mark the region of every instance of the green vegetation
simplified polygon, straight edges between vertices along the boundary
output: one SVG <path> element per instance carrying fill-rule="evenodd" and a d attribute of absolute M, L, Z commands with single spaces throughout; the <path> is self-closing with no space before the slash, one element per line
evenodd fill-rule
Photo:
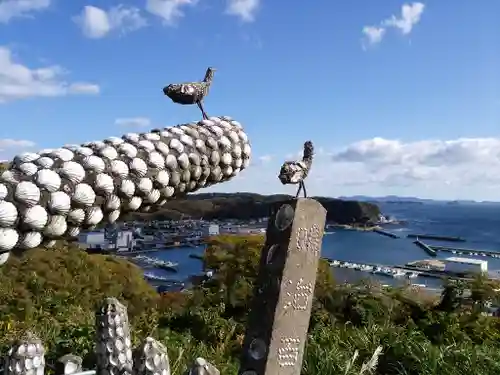
<path fill-rule="evenodd" d="M 227 375 L 236 373 L 245 324 L 263 238 L 254 236 L 246 237 L 226 236 L 213 238 L 205 255 L 206 267 L 216 270 L 217 277 L 205 285 L 196 287 L 190 293 L 167 293 L 159 295 L 143 280 L 140 270 L 127 262 L 109 256 L 89 255 L 65 243 L 52 250 L 38 249 L 26 252 L 21 259 L 12 258 L 0 270 L 0 350 L 4 353 L 12 341 L 28 328 L 35 331 L 46 343 L 49 362 L 69 352 L 84 356 L 86 366 L 93 366 L 94 306 L 106 296 L 114 296 L 125 302 L 129 308 L 135 343 L 151 334 L 169 347 L 173 374 L 180 374 L 196 356 L 204 356 Z M 356 287 L 336 285 L 327 264 L 320 264 L 303 372 L 307 375 L 358 374 L 380 344 L 382 348 L 376 369 L 364 373 L 384 374 L 453 375 L 459 374 L 496 375 L 500 369 L 500 321 L 494 317 L 484 316 L 482 312 L 485 302 L 497 298 L 493 283 L 479 278 L 469 285 L 448 284 L 441 298 L 434 298 L 406 289 L 384 289 L 367 283 Z M 348 366 L 356 352 L 358 357 Z M 464 287 L 471 289 L 466 297 Z"/>
<path fill-rule="evenodd" d="M 180 199 L 169 202 L 168 207 L 159 209 L 151 214 L 132 214 L 129 218 L 142 218 L 162 220 L 178 219 L 188 216 L 193 218 L 216 219 L 254 219 L 268 216 L 272 204 L 293 198 L 288 195 L 263 195 L 251 193 L 205 193 L 201 194 L 192 194 Z M 380 209 L 376 204 L 365 202 L 347 201 L 331 198 L 315 197 L 327 210 L 327 221 L 342 224 L 354 224 L 375 223 L 379 220 Z"/>

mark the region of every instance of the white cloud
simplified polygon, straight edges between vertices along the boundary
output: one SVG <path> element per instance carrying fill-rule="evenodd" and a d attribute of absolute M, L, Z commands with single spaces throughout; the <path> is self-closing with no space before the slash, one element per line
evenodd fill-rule
<path fill-rule="evenodd" d="M 184 16 L 182 9 L 188 6 L 193 6 L 197 4 L 198 0 L 147 0 L 146 5 L 146 10 L 150 13 L 161 18 L 164 24 L 172 26 L 175 25 L 176 21 Z"/>
<path fill-rule="evenodd" d="M 372 44 L 376 44 L 381 42 L 384 36 L 386 31 L 385 29 L 381 27 L 371 26 L 365 26 L 363 29 L 363 33 L 366 37 L 369 43 Z"/>
<path fill-rule="evenodd" d="M 259 157 L 258 156 L 258 161 L 262 164 L 266 164 L 270 162 L 273 158 L 273 156 L 271 155 L 264 155 Z"/>
<path fill-rule="evenodd" d="M 24 99 L 32 97 L 54 97 L 63 96 L 71 94 L 97 94 L 99 91 L 99 86 L 93 83 L 81 82 L 72 83 L 63 79 L 67 72 L 61 67 L 56 65 L 37 68 L 30 68 L 14 61 L 13 54 L 9 48 L 0 46 L 0 103 L 5 102 Z"/>
<path fill-rule="evenodd" d="M 500 200 L 500 138 L 462 138 L 450 140 L 429 140 L 406 142 L 390 139 L 374 138 L 353 143 L 331 153 L 317 152 L 309 177 L 306 182 L 309 194 L 326 196 L 355 195 L 359 194 L 375 196 L 381 196 L 394 194 L 427 197 L 438 199 L 459 199 Z M 254 163 L 233 181 L 214 187 L 211 191 L 249 191 L 267 194 L 276 193 L 295 193 L 296 186 L 282 186 L 277 177 L 283 158 L 272 158 L 268 163 Z"/>
<path fill-rule="evenodd" d="M 362 31 L 365 37 L 363 45 L 364 47 L 366 42 L 370 45 L 374 45 L 381 42 L 386 34 L 387 29 L 392 28 L 399 29 L 404 36 L 410 34 L 414 26 L 418 24 L 425 9 L 425 5 L 419 2 L 415 2 L 410 4 L 404 4 L 401 8 L 401 15 L 399 16 L 392 15 L 392 16 L 384 20 L 377 26 L 372 25 L 363 27 Z"/>
<path fill-rule="evenodd" d="M 135 118 L 119 118 L 115 120 L 115 125 L 121 126 L 132 127 L 150 127 L 151 125 L 151 120 L 147 118 L 141 117 L 137 117 Z"/>
<path fill-rule="evenodd" d="M 84 35 L 89 38 L 98 39 L 105 37 L 113 31 L 116 31 L 122 34 L 137 30 L 147 25 L 146 19 L 142 17 L 140 10 L 134 7 L 127 7 L 123 5 L 119 5 L 111 8 L 107 11 L 97 7 L 91 6 L 85 6 L 80 14 L 73 19 L 80 27 Z"/>
<path fill-rule="evenodd" d="M 33 13 L 44 10 L 51 5 L 51 0 L 2 0 L 0 3 L 0 23 L 8 23 L 14 18 L 25 17 L 32 17 Z"/>
<path fill-rule="evenodd" d="M 227 14 L 239 17 L 242 21 L 247 22 L 253 22 L 255 19 L 255 15 L 259 8 L 260 4 L 260 0 L 227 0 L 227 4 L 226 11 Z"/>
<path fill-rule="evenodd" d="M 31 141 L 27 140 L 20 140 L 12 139 L 6 138 L 8 139 L 0 139 L 0 162 L 9 161 L 13 155 L 21 151 L 34 147 L 35 143 Z"/>

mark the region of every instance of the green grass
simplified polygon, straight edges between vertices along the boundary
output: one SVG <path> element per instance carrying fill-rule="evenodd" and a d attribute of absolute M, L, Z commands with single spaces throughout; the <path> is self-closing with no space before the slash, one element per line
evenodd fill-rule
<path fill-rule="evenodd" d="M 160 296 L 144 281 L 138 268 L 125 261 L 106 256 L 89 255 L 65 243 L 54 249 L 38 249 L 28 252 L 20 259 L 12 259 L 0 269 L 0 352 L 5 353 L 13 341 L 27 330 L 32 330 L 43 340 L 48 351 L 47 358 L 49 363 L 70 352 L 83 356 L 86 368 L 93 368 L 94 313 L 95 305 L 108 296 L 117 297 L 128 306 L 135 345 L 148 336 L 153 336 L 167 345 L 173 374 L 181 374 L 195 358 L 201 356 L 213 363 L 225 375 L 237 374 L 239 356 L 263 238 L 254 236 L 247 237 L 223 236 L 212 239 L 204 259 L 206 267 L 216 270 L 217 279 L 188 293 L 166 293 Z M 312 313 L 302 372 L 306 375 L 353 374 L 410 374 L 414 375 L 498 374 L 500 369 L 500 325 L 498 319 L 482 315 L 482 306 L 486 300 L 497 300 L 494 283 L 479 278 L 470 284 L 449 284 L 441 299 L 403 289 L 384 290 L 372 285 L 354 287 L 336 285 L 327 263 L 320 262 Z M 471 289 L 473 295 L 466 299 L 461 292 L 467 287 Z"/>

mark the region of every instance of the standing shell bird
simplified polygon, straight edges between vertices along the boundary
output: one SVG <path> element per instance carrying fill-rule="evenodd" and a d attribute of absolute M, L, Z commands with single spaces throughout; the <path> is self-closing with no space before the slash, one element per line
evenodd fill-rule
<path fill-rule="evenodd" d="M 203 100 L 208 95 L 210 87 L 212 83 L 214 73 L 217 69 L 209 67 L 206 72 L 204 79 L 200 82 L 192 82 L 177 84 L 171 84 L 163 88 L 164 94 L 170 98 L 175 103 L 185 105 L 191 105 L 196 104 L 200 109 L 204 119 L 209 119 L 203 107 Z"/>
<path fill-rule="evenodd" d="M 314 149 L 313 145 L 311 141 L 304 142 L 304 148 L 302 160 L 298 161 L 286 161 L 282 166 L 279 173 L 278 177 L 282 184 L 298 184 L 299 186 L 296 196 L 297 199 L 302 189 L 306 199 L 307 195 L 305 184 L 304 181 L 308 174 L 311 168 L 314 154 Z"/>

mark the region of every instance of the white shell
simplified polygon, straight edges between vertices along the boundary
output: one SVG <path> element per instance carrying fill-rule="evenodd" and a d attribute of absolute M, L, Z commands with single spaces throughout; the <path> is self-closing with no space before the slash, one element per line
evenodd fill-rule
<path fill-rule="evenodd" d="M 237 132 L 236 132 L 232 130 L 227 133 L 227 135 L 228 139 L 234 144 L 238 143 L 240 140 Z"/>
<path fill-rule="evenodd" d="M 147 178 L 141 178 L 138 183 L 137 186 L 137 190 L 141 192 L 141 193 L 145 195 L 149 193 L 152 190 L 153 186 L 151 179 Z"/>
<path fill-rule="evenodd" d="M 170 148 L 175 150 L 179 153 L 182 153 L 184 150 L 184 146 L 178 139 L 172 138 L 169 144 L 169 146 Z"/>
<path fill-rule="evenodd" d="M 66 215 L 69 211 L 71 207 L 71 198 L 65 193 L 61 191 L 51 193 L 50 198 L 48 203 L 48 207 L 51 212 L 58 215 Z"/>
<path fill-rule="evenodd" d="M 201 159 L 199 155 L 195 153 L 191 153 L 188 155 L 189 163 L 196 166 L 199 166 L 201 162 Z"/>
<path fill-rule="evenodd" d="M 104 216 L 102 211 L 99 207 L 95 206 L 86 209 L 86 213 L 85 224 L 92 226 L 98 224 L 102 221 Z"/>
<path fill-rule="evenodd" d="M 90 147 L 95 150 L 98 151 L 106 147 L 106 144 L 102 141 L 92 141 L 91 143 L 90 141 L 89 147 Z"/>
<path fill-rule="evenodd" d="M 148 170 L 146 163 L 141 159 L 137 158 L 135 158 L 130 162 L 129 169 L 130 167 L 130 172 L 134 173 L 137 177 L 144 177 L 146 174 Z"/>
<path fill-rule="evenodd" d="M 55 158 L 58 158 L 65 162 L 68 161 L 72 160 L 74 156 L 74 153 L 71 151 L 67 149 L 63 148 L 59 148 L 59 149 L 54 150 L 50 155 Z"/>
<path fill-rule="evenodd" d="M 4 265 L 8 260 L 10 256 L 10 252 L 9 251 L 5 251 L 5 252 L 0 253 L 0 266 Z"/>
<path fill-rule="evenodd" d="M 110 137 L 105 140 L 105 143 L 108 143 L 114 146 L 116 146 L 120 145 L 125 142 L 120 138 L 116 137 Z"/>
<path fill-rule="evenodd" d="M 126 163 L 121 160 L 113 160 L 111 163 L 110 167 L 110 171 L 113 175 L 121 178 L 125 178 L 127 177 L 129 173 L 129 169 Z"/>
<path fill-rule="evenodd" d="M 122 137 L 123 139 L 131 142 L 134 143 L 138 142 L 140 140 L 140 136 L 136 133 L 127 133 Z"/>
<path fill-rule="evenodd" d="M 4 201 L 0 201 L 0 227 L 10 227 L 14 225 L 17 219 L 18 215 L 17 209 L 16 209 L 15 205 L 10 202 Z"/>
<path fill-rule="evenodd" d="M 50 168 L 53 166 L 54 162 L 55 161 L 51 158 L 46 156 L 43 156 L 36 160 L 34 163 L 42 168 Z"/>
<path fill-rule="evenodd" d="M 20 173 L 16 171 L 10 170 L 6 170 L 0 174 L 0 182 L 4 182 L 10 184 L 15 184 L 19 183 L 20 179 Z"/>
<path fill-rule="evenodd" d="M 25 163 L 24 163 L 18 166 L 19 171 L 21 171 L 24 175 L 28 176 L 32 176 L 38 171 L 38 167 L 33 163 L 29 162 Z"/>
<path fill-rule="evenodd" d="M 153 143 L 147 140 L 143 139 L 138 142 L 138 147 L 144 149 L 149 152 L 154 151 L 155 149 L 155 147 Z"/>
<path fill-rule="evenodd" d="M 128 157 L 130 158 L 134 158 L 137 156 L 137 152 L 138 152 L 136 147 L 129 143 L 124 143 L 120 145 L 118 149 L 119 153 L 123 154 Z"/>
<path fill-rule="evenodd" d="M 219 147 L 224 151 L 228 151 L 232 147 L 232 143 L 231 142 L 227 137 L 223 136 L 219 138 L 218 143 Z"/>
<path fill-rule="evenodd" d="M 43 241 L 46 248 L 50 248 L 54 247 L 57 243 L 57 241 L 56 240 L 52 240 L 48 241 L 44 240 L 46 241 Z"/>
<path fill-rule="evenodd" d="M 241 131 L 239 131 L 238 134 L 239 137 L 243 143 L 247 143 L 248 141 L 248 137 L 245 132 Z"/>
<path fill-rule="evenodd" d="M 100 157 L 93 155 L 90 156 L 86 157 L 83 160 L 83 166 L 84 168 L 92 171 L 95 173 L 102 173 L 105 169 L 105 163 Z"/>
<path fill-rule="evenodd" d="M 155 145 L 156 149 L 162 154 L 164 155 L 162 156 L 167 156 L 170 152 L 170 150 L 168 146 L 163 142 L 157 142 Z"/>
<path fill-rule="evenodd" d="M 236 169 L 241 169 L 241 168 L 243 164 L 243 160 L 240 158 L 234 158 L 233 161 L 232 166 Z"/>
<path fill-rule="evenodd" d="M 248 158 L 244 158 L 242 163 L 242 169 L 244 169 L 248 168 L 248 167 L 250 164 L 250 159 Z"/>
<path fill-rule="evenodd" d="M 178 165 L 177 160 L 174 155 L 170 154 L 166 157 L 166 165 L 170 170 L 174 170 L 178 168 Z"/>
<path fill-rule="evenodd" d="M 182 153 L 178 156 L 177 161 L 179 166 L 183 169 L 187 169 L 189 166 L 189 158 L 187 154 L 183 153 Z"/>
<path fill-rule="evenodd" d="M 148 158 L 147 161 L 149 165 L 153 168 L 159 169 L 163 169 L 165 166 L 165 160 L 160 153 L 156 151 L 153 151 L 148 154 Z"/>
<path fill-rule="evenodd" d="M 105 204 L 105 209 L 108 211 L 112 211 L 117 210 L 119 209 L 121 205 L 121 201 L 119 197 L 113 194 L 108 197 L 107 198 Z"/>
<path fill-rule="evenodd" d="M 114 189 L 114 183 L 112 177 L 107 174 L 103 173 L 101 173 L 96 176 L 94 185 L 94 189 L 98 192 L 102 193 L 105 195 L 109 195 L 113 193 Z"/>
<path fill-rule="evenodd" d="M 72 197 L 72 200 L 77 204 L 84 206 L 90 206 L 95 202 L 96 196 L 95 192 L 94 191 L 90 185 L 83 183 L 79 183 L 81 184 L 76 185 L 74 193 Z"/>
<path fill-rule="evenodd" d="M 42 243 L 43 237 L 40 232 L 32 231 L 30 232 L 26 232 L 21 234 L 21 237 L 17 246 L 18 247 L 22 249 L 32 249 L 37 247 Z"/>
<path fill-rule="evenodd" d="M 221 157 L 221 164 L 226 165 L 231 165 L 232 161 L 232 157 L 230 153 L 223 153 Z"/>
<path fill-rule="evenodd" d="M 161 195 L 160 191 L 156 189 L 154 189 L 149 192 L 146 197 L 146 201 L 151 204 L 155 204 L 159 199 Z"/>
<path fill-rule="evenodd" d="M 172 134 L 177 135 L 179 136 L 184 134 L 184 131 L 178 127 L 168 127 L 170 128 L 165 128 Z"/>
<path fill-rule="evenodd" d="M 11 228 L 0 228 L 0 252 L 12 250 L 16 245 L 19 239 L 19 235 L 17 231 Z"/>
<path fill-rule="evenodd" d="M 120 210 L 112 210 L 107 216 L 107 221 L 112 224 L 116 222 L 120 216 L 121 212 Z"/>
<path fill-rule="evenodd" d="M 161 193 L 163 197 L 167 198 L 172 197 L 175 191 L 174 187 L 170 186 L 168 186 L 160 190 Z"/>
<path fill-rule="evenodd" d="M 83 156 L 89 156 L 93 154 L 93 150 L 91 148 L 87 147 L 80 147 L 76 149 L 75 152 L 76 153 Z"/>
<path fill-rule="evenodd" d="M 249 144 L 247 143 L 245 144 L 244 145 L 242 151 L 242 155 L 245 157 L 249 158 L 251 155 L 251 148 Z"/>
<path fill-rule="evenodd" d="M 144 139 L 145 139 L 149 141 L 159 141 L 160 139 L 160 135 L 156 133 L 146 133 L 143 135 Z"/>
<path fill-rule="evenodd" d="M 66 233 L 66 235 L 72 238 L 75 238 L 79 236 L 81 230 L 80 227 L 74 226 L 68 226 Z"/>
<path fill-rule="evenodd" d="M 127 205 L 127 209 L 131 211 L 135 211 L 138 210 L 142 203 L 142 199 L 140 197 L 134 196 L 129 200 Z"/>
<path fill-rule="evenodd" d="M 122 180 L 121 182 L 118 190 L 125 196 L 127 197 L 131 197 L 134 195 L 135 191 L 135 187 L 134 183 L 130 180 L 126 179 L 127 180 Z"/>
<path fill-rule="evenodd" d="M 240 145 L 237 144 L 233 146 L 231 152 L 233 157 L 238 158 L 240 158 L 242 155 L 242 149 Z"/>
<path fill-rule="evenodd" d="M 210 131 L 218 137 L 222 137 L 224 133 L 224 132 L 221 127 L 217 126 L 211 126 L 209 129 Z"/>
<path fill-rule="evenodd" d="M 155 177 L 155 182 L 161 186 L 167 186 L 169 183 L 170 177 L 168 172 L 164 170 L 162 170 L 158 172 Z"/>
<path fill-rule="evenodd" d="M 79 225 L 84 222 L 85 218 L 85 211 L 82 209 L 79 208 L 71 210 L 68 214 L 67 219 L 67 221 L 70 223 L 77 225 Z"/>
<path fill-rule="evenodd" d="M 99 153 L 101 156 L 110 160 L 113 160 L 117 158 L 118 156 L 118 154 L 115 148 L 111 146 L 107 146 L 99 150 Z"/>
<path fill-rule="evenodd" d="M 85 177 L 86 173 L 84 168 L 79 163 L 72 161 L 67 161 L 69 162 L 64 162 L 59 172 L 61 176 L 65 178 L 75 184 L 77 184 L 83 181 Z"/>
<path fill-rule="evenodd" d="M 0 200 L 2 200 L 6 198 L 8 194 L 8 189 L 6 185 L 0 183 Z"/>
<path fill-rule="evenodd" d="M 45 235 L 50 238 L 54 238 L 61 237 L 66 231 L 67 227 L 67 223 L 65 217 L 60 215 L 53 215 L 55 216 L 51 216 L 44 230 L 44 235 Z"/>
<path fill-rule="evenodd" d="M 27 228 L 32 230 L 39 231 L 43 230 L 48 221 L 48 214 L 44 208 L 40 205 L 36 205 L 31 207 L 24 211 L 22 221 L 23 225 Z"/>
<path fill-rule="evenodd" d="M 33 183 L 28 181 L 24 181 L 17 184 L 15 189 L 14 196 L 17 201 L 27 206 L 31 206 L 35 205 L 39 202 L 40 198 L 40 191 L 38 187 Z"/>
<path fill-rule="evenodd" d="M 40 155 L 36 153 L 28 152 L 24 153 L 22 153 L 16 156 L 15 155 L 14 162 L 15 164 L 30 163 L 40 158 Z"/>
<path fill-rule="evenodd" d="M 61 185 L 61 178 L 57 173 L 52 170 L 48 169 L 41 169 L 36 173 L 34 180 L 39 187 L 48 191 L 51 192 L 57 191 Z"/>
<path fill-rule="evenodd" d="M 182 134 L 179 139 L 182 144 L 189 146 L 194 146 L 194 142 L 193 139 L 189 136 L 185 134 Z"/>

